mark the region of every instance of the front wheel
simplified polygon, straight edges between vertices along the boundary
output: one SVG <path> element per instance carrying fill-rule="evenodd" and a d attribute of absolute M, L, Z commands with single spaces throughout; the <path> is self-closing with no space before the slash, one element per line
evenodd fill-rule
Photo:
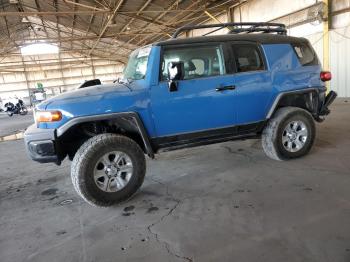
<path fill-rule="evenodd" d="M 307 154 L 310 150 L 314 142 L 315 136 L 315 126 L 314 121 L 310 113 L 303 109 L 294 107 L 284 107 L 277 110 L 273 117 L 269 121 L 262 134 L 262 145 L 266 155 L 275 160 L 284 160 L 301 157 Z"/>
<path fill-rule="evenodd" d="M 83 144 L 77 152 L 72 162 L 71 175 L 73 184 L 78 194 L 88 203 L 95 206 L 108 206 L 120 203 L 127 200 L 139 189 L 143 182 L 146 169 L 146 165 L 144 153 L 136 142 L 127 137 L 113 134 L 101 134 L 90 139 Z"/>

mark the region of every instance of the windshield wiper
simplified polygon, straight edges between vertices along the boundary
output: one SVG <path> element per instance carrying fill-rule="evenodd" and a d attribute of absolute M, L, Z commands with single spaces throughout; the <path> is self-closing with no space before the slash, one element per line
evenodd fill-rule
<path fill-rule="evenodd" d="M 131 78 L 126 78 L 126 79 L 129 85 L 130 84 L 134 81 L 132 78 Z"/>
<path fill-rule="evenodd" d="M 131 87 L 128 85 L 132 82 L 129 82 L 128 78 L 127 81 L 128 82 L 124 82 L 122 79 L 118 79 L 118 83 L 122 84 L 123 85 L 129 89 L 131 91 L 133 91 Z"/>

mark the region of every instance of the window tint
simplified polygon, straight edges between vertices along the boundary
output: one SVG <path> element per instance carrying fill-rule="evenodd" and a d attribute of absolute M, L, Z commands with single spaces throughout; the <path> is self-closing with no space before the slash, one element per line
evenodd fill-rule
<path fill-rule="evenodd" d="M 295 44 L 293 47 L 300 62 L 302 66 L 312 65 L 316 65 L 319 63 L 317 57 L 311 47 L 306 44 Z"/>
<path fill-rule="evenodd" d="M 183 79 L 191 79 L 211 76 L 222 75 L 226 74 L 223 55 L 221 45 L 205 46 L 195 46 L 191 45 L 190 47 L 172 48 L 168 47 L 163 50 L 161 81 L 168 80 L 168 75 L 167 70 L 169 62 L 177 62 L 181 61 L 184 62 L 185 75 Z"/>
<path fill-rule="evenodd" d="M 264 65 L 258 49 L 257 46 L 253 45 L 236 45 L 236 44 L 232 46 L 236 64 L 237 72 L 243 72 L 260 70 L 264 70 Z"/>

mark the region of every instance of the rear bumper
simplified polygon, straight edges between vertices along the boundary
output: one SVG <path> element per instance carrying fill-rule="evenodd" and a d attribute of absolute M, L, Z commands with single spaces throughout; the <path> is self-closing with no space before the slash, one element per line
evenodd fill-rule
<path fill-rule="evenodd" d="M 325 120 L 325 116 L 329 114 L 330 112 L 329 108 L 328 108 L 334 101 L 337 96 L 337 93 L 333 91 L 330 91 L 320 104 L 319 109 L 315 118 L 315 120 L 319 122 L 323 122 Z"/>
<path fill-rule="evenodd" d="M 322 116 L 328 115 L 330 112 L 330 110 L 328 108 L 334 101 L 337 96 L 337 93 L 333 91 L 330 91 L 325 98 L 324 102 L 319 111 L 319 115 Z"/>
<path fill-rule="evenodd" d="M 46 163 L 53 162 L 60 165 L 60 161 L 57 154 L 55 142 L 56 138 L 56 129 L 43 129 L 37 128 L 35 124 L 33 124 L 25 131 L 24 136 L 24 140 L 27 153 L 32 160 L 42 163 Z"/>

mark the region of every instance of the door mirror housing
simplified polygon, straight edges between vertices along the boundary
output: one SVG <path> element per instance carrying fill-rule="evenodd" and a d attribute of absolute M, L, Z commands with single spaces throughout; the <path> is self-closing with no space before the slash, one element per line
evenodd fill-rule
<path fill-rule="evenodd" d="M 168 77 L 170 81 L 174 81 L 181 80 L 184 78 L 184 63 L 181 61 L 177 62 L 169 62 L 168 65 Z"/>
<path fill-rule="evenodd" d="M 177 91 L 178 89 L 178 85 L 177 81 L 185 79 L 184 78 L 184 63 L 181 61 L 177 62 L 169 62 L 168 65 L 168 71 L 169 87 L 169 91 L 172 92 Z"/>

